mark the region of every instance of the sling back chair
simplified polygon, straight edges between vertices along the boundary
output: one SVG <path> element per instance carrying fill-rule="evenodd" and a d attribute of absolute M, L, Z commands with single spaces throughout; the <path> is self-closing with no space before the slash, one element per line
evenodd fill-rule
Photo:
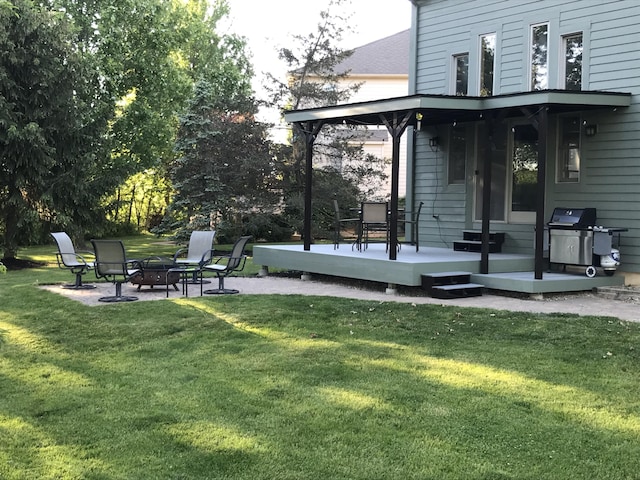
<path fill-rule="evenodd" d="M 353 225 L 356 229 L 358 228 L 359 218 L 341 218 L 339 205 L 337 200 L 333 199 L 334 207 L 334 249 L 338 249 L 340 244 L 342 228 L 343 225 Z"/>
<path fill-rule="evenodd" d="M 122 296 L 122 284 L 127 282 L 136 277 L 142 276 L 143 273 L 141 264 L 139 260 L 128 260 L 126 256 L 124 244 L 119 240 L 91 240 L 95 254 L 95 272 L 97 278 L 103 278 L 115 284 L 116 291 L 114 296 L 109 296 L 98 298 L 102 302 L 127 302 L 139 299 L 134 296 Z"/>
<path fill-rule="evenodd" d="M 94 268 L 94 260 L 93 262 L 94 253 L 90 251 L 78 250 L 75 249 L 71 239 L 67 233 L 63 232 L 52 232 L 51 234 L 57 245 L 58 251 L 56 254 L 57 263 L 60 268 L 69 270 L 76 276 L 74 284 L 65 284 L 61 288 L 78 290 L 85 289 L 96 289 L 95 285 L 82 283 L 82 277 L 85 273 Z"/>
<path fill-rule="evenodd" d="M 213 255 L 213 243 L 215 236 L 215 229 L 208 231 L 193 231 L 191 234 L 188 248 L 182 248 L 176 251 L 173 258 L 175 265 L 179 267 L 197 267 L 201 270 L 203 266 L 211 262 Z M 200 283 L 200 279 L 198 279 L 198 272 L 194 271 L 192 278 L 188 281 L 191 283 Z M 205 283 L 209 283 L 207 280 Z"/>
<path fill-rule="evenodd" d="M 417 253 L 419 250 L 419 220 L 422 207 L 424 202 L 420 202 L 417 210 L 415 213 L 411 212 L 405 212 L 405 218 L 400 220 L 399 219 L 399 223 L 403 223 L 406 229 L 406 225 L 410 225 L 410 231 L 411 233 L 409 242 L 411 245 L 415 245 L 416 251 Z"/>
<path fill-rule="evenodd" d="M 217 289 L 210 289 L 203 292 L 201 284 L 201 293 L 210 294 L 237 294 L 240 290 L 232 289 L 226 289 L 224 285 L 224 279 L 232 273 L 243 270 L 247 258 L 244 252 L 245 247 L 252 236 L 241 236 L 235 243 L 230 255 L 218 257 L 210 264 L 205 265 L 202 272 L 211 272 L 215 273 L 219 281 L 219 285 Z"/>
<path fill-rule="evenodd" d="M 360 249 L 368 247 L 371 232 L 383 232 L 385 236 L 386 247 L 388 251 L 389 241 L 388 202 L 362 202 L 361 207 L 360 220 L 361 220 L 359 245 Z"/>

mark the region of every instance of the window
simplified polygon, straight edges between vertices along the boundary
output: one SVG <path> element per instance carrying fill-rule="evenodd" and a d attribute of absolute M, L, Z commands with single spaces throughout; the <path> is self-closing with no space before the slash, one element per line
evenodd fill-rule
<path fill-rule="evenodd" d="M 455 84 L 455 96 L 468 96 L 468 82 L 469 60 L 469 53 L 463 53 L 465 54 L 454 55 L 453 60 Z"/>
<path fill-rule="evenodd" d="M 558 146 L 556 168 L 556 179 L 557 183 L 577 183 L 580 179 L 580 137 L 581 123 L 579 117 L 560 117 L 558 125 Z"/>
<path fill-rule="evenodd" d="M 480 35 L 480 45 L 481 49 L 480 56 L 480 96 L 493 96 L 494 71 L 494 67 L 496 43 L 496 33 Z"/>
<path fill-rule="evenodd" d="M 548 24 L 540 24 L 532 26 L 531 31 L 531 67 L 530 88 L 532 91 L 539 90 L 544 90 L 548 89 L 548 32 L 549 28 Z"/>
<path fill-rule="evenodd" d="M 465 184 L 466 153 L 467 149 L 466 132 L 466 127 L 463 125 L 457 125 L 451 128 L 450 136 L 448 162 L 448 184 Z"/>
<path fill-rule="evenodd" d="M 583 48 L 583 33 L 577 33 L 563 37 L 564 63 L 564 88 L 567 90 L 582 90 L 582 70 Z"/>

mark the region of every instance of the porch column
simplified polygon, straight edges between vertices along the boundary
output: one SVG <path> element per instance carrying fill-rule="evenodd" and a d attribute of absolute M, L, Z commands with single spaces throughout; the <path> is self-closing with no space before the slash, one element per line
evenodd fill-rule
<path fill-rule="evenodd" d="M 544 235 L 545 215 L 546 169 L 547 146 L 548 130 L 548 107 L 541 107 L 537 116 L 538 118 L 537 126 L 538 132 L 538 163 L 537 180 L 536 203 L 535 249 L 534 266 L 534 277 L 537 281 L 543 279 L 544 256 Z"/>
<path fill-rule="evenodd" d="M 399 184 L 400 139 L 407 127 L 410 120 L 416 111 L 405 112 L 402 119 L 396 111 L 388 118 L 383 114 L 379 116 L 392 137 L 392 157 L 391 180 L 391 191 L 390 212 L 389 227 L 390 231 L 389 254 L 389 260 L 396 260 L 398 243 L 397 233 L 398 225 L 398 206 Z"/>
<path fill-rule="evenodd" d="M 480 274 L 489 274 L 490 227 L 491 207 L 491 199 L 492 165 L 494 150 L 494 138 L 495 120 L 492 112 L 488 112 L 484 114 L 487 130 L 487 134 L 485 146 L 485 155 L 482 174 L 483 184 L 481 230 L 481 247 Z"/>
<path fill-rule="evenodd" d="M 305 174 L 304 197 L 303 238 L 304 250 L 309 252 L 311 243 L 312 206 L 312 193 L 313 165 L 312 161 L 313 155 L 313 145 L 318 134 L 324 123 L 321 121 L 314 123 L 310 121 L 295 124 L 300 132 L 304 135 L 305 143 Z"/>

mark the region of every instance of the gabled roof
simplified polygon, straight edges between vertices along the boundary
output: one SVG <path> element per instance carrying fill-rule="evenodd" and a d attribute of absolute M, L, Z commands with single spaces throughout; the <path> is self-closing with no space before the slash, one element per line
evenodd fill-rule
<path fill-rule="evenodd" d="M 335 67 L 334 70 L 338 72 L 350 71 L 350 75 L 408 75 L 409 61 L 410 35 L 410 30 L 406 30 L 396 34 L 377 40 L 354 49 L 353 54 Z"/>

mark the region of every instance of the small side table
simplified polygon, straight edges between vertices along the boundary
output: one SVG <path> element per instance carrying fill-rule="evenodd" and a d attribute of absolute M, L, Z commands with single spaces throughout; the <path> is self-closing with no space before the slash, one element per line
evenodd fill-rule
<path fill-rule="evenodd" d="M 179 281 L 182 286 L 182 294 L 186 297 L 188 297 L 188 293 L 189 277 L 191 276 L 196 279 L 199 277 L 200 283 L 202 280 L 202 270 L 196 267 L 176 267 L 166 270 L 166 275 L 168 280 L 169 275 L 176 272 L 179 276 Z M 169 284 L 167 281 L 166 290 L 166 298 L 169 298 Z"/>

